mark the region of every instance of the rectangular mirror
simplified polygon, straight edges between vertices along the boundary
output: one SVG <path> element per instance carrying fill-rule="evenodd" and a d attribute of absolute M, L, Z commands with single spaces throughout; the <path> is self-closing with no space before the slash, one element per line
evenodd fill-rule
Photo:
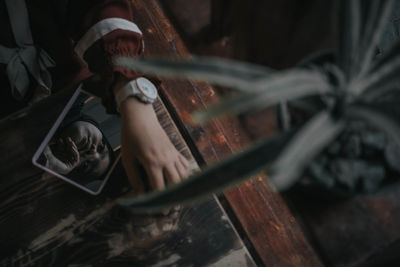
<path fill-rule="evenodd" d="M 47 135 L 32 159 L 33 164 L 57 177 L 62 179 L 93 195 L 99 194 L 104 186 L 120 157 L 119 153 L 120 141 L 120 120 L 117 116 L 107 114 L 104 107 L 101 103 L 101 99 L 93 96 L 83 90 L 80 86 L 70 100 Z"/>

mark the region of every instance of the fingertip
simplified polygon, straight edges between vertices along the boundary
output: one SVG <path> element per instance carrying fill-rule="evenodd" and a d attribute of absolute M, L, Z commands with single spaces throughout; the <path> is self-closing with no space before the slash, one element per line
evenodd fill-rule
<path fill-rule="evenodd" d="M 185 168 L 189 168 L 189 161 L 184 156 L 180 154 L 179 157 L 179 159 L 182 164 Z"/>
<path fill-rule="evenodd" d="M 164 169 L 164 174 L 167 181 L 168 182 L 172 184 L 178 183 L 182 180 L 181 179 L 179 170 L 176 165 L 176 162 L 172 164 Z"/>
<path fill-rule="evenodd" d="M 189 173 L 189 169 L 184 166 L 180 161 L 177 161 L 175 164 L 176 169 L 177 169 L 181 179 L 182 180 L 186 179 Z"/>
<path fill-rule="evenodd" d="M 163 172 L 161 168 L 152 167 L 154 168 L 149 167 L 145 167 L 147 173 L 151 188 L 156 191 L 157 190 L 162 190 L 165 188 L 165 184 L 163 176 Z"/>

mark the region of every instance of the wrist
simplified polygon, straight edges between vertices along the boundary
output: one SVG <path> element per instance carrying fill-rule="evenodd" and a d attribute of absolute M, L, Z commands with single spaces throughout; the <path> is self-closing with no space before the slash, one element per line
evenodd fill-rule
<path fill-rule="evenodd" d="M 126 78 L 125 76 L 121 75 L 116 75 L 115 82 L 113 84 L 113 90 L 114 96 L 118 94 L 118 93 L 125 85 L 129 83 L 132 79 Z"/>
<path fill-rule="evenodd" d="M 120 107 L 123 102 L 130 98 L 135 98 L 141 102 L 145 104 L 152 104 L 157 98 L 157 89 L 152 82 L 145 78 L 141 77 L 131 80 L 127 79 L 123 77 L 121 79 L 117 80 L 115 84 L 113 89 L 118 112 L 120 112 Z"/>
<path fill-rule="evenodd" d="M 154 105 L 144 103 L 134 97 L 129 97 L 122 102 L 120 106 L 120 110 L 119 110 L 121 117 L 123 120 L 127 120 L 134 123 L 138 123 L 142 121 L 150 121 L 154 118 L 156 118 L 155 112 L 153 106 Z"/>

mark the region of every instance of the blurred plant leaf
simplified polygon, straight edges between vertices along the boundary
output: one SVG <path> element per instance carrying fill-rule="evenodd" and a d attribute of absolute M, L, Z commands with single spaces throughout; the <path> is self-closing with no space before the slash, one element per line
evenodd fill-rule
<path fill-rule="evenodd" d="M 285 190 L 295 183 L 302 174 L 308 163 L 325 148 L 327 144 L 331 142 L 342 130 L 344 126 L 344 122 L 336 121 L 334 120 L 330 113 L 322 111 L 305 124 L 301 129 L 290 141 L 284 149 L 272 167 L 271 180 L 278 190 Z"/>
<path fill-rule="evenodd" d="M 346 117 L 351 120 L 362 120 L 368 122 L 368 124 L 383 132 L 400 148 L 400 126 L 398 120 L 392 116 L 394 115 L 386 111 L 384 107 L 380 108 L 379 106 L 367 105 L 352 105 L 347 109 Z"/>
<path fill-rule="evenodd" d="M 357 93 L 379 95 L 380 92 L 384 93 L 382 89 L 385 88 L 386 90 L 393 85 L 398 91 L 399 87 L 395 85 L 399 83 L 400 63 L 400 42 L 397 42 L 389 51 L 377 60 L 367 77 L 360 81 L 359 88 L 353 91 Z"/>
<path fill-rule="evenodd" d="M 361 0 L 361 10 L 365 12 L 362 17 L 361 25 L 363 25 L 362 38 L 363 36 L 362 42 L 359 44 L 361 48 L 360 52 L 361 66 L 361 75 L 365 75 L 370 68 L 376 53 L 378 45 L 385 29 L 390 20 L 390 17 L 393 11 L 395 0 L 386 0 L 382 1 L 372 0 Z"/>
<path fill-rule="evenodd" d="M 206 57 L 202 58 L 178 59 L 157 58 L 135 59 L 127 57 L 117 57 L 114 62 L 116 65 L 133 70 L 143 72 L 150 74 L 174 77 L 179 77 L 187 79 L 196 79 L 206 81 L 213 84 L 230 87 L 242 90 L 251 90 L 254 83 L 260 79 L 264 79 L 274 72 L 273 70 L 262 66 L 238 61 L 219 58 Z"/>
<path fill-rule="evenodd" d="M 388 22 L 394 6 L 394 0 L 376 1 L 378 0 L 341 0 L 340 21 L 339 55 L 338 59 L 339 65 L 344 71 L 349 80 L 357 76 L 366 74 L 370 67 L 376 51 L 378 43 Z"/>
<path fill-rule="evenodd" d="M 383 81 L 384 84 L 380 85 L 379 87 L 375 86 L 374 87 L 370 87 L 365 91 L 361 97 L 362 102 L 369 103 L 375 103 L 379 101 L 382 97 L 384 97 L 390 93 L 395 91 L 399 92 L 400 88 L 400 83 L 399 79 L 396 79 L 396 75 L 395 74 L 392 78 L 387 81 Z"/>
<path fill-rule="evenodd" d="M 391 61 L 396 61 L 400 54 L 400 41 L 395 42 L 390 48 L 378 57 L 377 58 L 373 64 L 373 65 L 370 70 L 370 72 L 371 74 L 385 66 L 385 64 L 391 63 Z"/>
<path fill-rule="evenodd" d="M 296 130 L 293 130 L 284 134 L 270 138 L 252 146 L 244 151 L 239 153 L 216 164 L 206 168 L 200 172 L 177 184 L 169 186 L 164 190 L 151 193 L 141 197 L 137 197 L 129 199 L 123 199 L 119 201 L 121 205 L 134 212 L 157 212 L 170 207 L 180 204 L 188 204 L 210 197 L 212 194 L 221 192 L 227 188 L 232 187 L 249 178 L 250 175 L 257 173 L 268 168 L 290 138 L 295 134 Z"/>
<path fill-rule="evenodd" d="M 361 27 L 360 23 L 361 23 L 361 0 L 340 0 L 340 13 L 339 38 L 338 61 L 339 65 L 344 72 L 347 78 L 349 79 L 353 76 L 354 72 L 355 65 L 357 65 L 359 59 L 358 57 L 359 53 L 358 52 L 360 40 Z"/>
<path fill-rule="evenodd" d="M 211 118 L 227 114 L 239 114 L 248 111 L 254 111 L 274 105 L 283 101 L 287 101 L 298 98 L 316 95 L 331 93 L 333 92 L 332 88 L 325 75 L 319 71 L 295 69 L 295 70 L 288 71 L 270 75 L 269 79 L 261 84 L 257 83 L 254 85 L 255 90 L 248 92 L 244 92 L 225 98 L 218 103 L 210 106 L 204 111 L 197 112 L 193 114 L 194 119 L 200 123 L 203 123 Z"/>

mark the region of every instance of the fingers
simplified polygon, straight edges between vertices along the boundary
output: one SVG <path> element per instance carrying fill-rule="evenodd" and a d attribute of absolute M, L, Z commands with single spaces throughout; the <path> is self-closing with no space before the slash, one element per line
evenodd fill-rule
<path fill-rule="evenodd" d="M 174 163 L 170 164 L 164 168 L 164 174 L 165 180 L 169 183 L 176 183 L 180 182 L 181 178 L 181 177 L 176 167 L 176 164 L 172 164 Z"/>
<path fill-rule="evenodd" d="M 71 165 L 73 165 L 79 162 L 80 158 L 79 152 L 77 147 L 75 143 L 69 136 L 67 139 L 67 140 L 71 154 L 70 156 L 71 160 L 70 161 Z"/>
<path fill-rule="evenodd" d="M 134 160 L 127 160 L 126 158 L 122 158 L 124 167 L 128 177 L 130 183 L 135 194 L 140 195 L 144 194 L 145 192 L 145 187 L 142 181 L 140 173 L 138 167 L 138 162 Z"/>
<path fill-rule="evenodd" d="M 183 167 L 179 161 L 180 160 L 178 160 L 173 163 L 175 164 L 170 164 L 169 166 L 164 169 L 164 173 L 166 181 L 171 184 L 178 183 L 183 179 L 183 175 L 185 174 Z M 182 208 L 181 207 L 179 204 L 171 209 L 176 212 L 178 211 Z M 165 215 L 167 215 L 171 210 L 167 210 L 162 213 Z"/>
<path fill-rule="evenodd" d="M 163 174 L 162 168 L 155 166 L 147 166 L 149 165 L 145 166 L 146 172 L 149 177 L 150 185 L 151 186 L 153 190 L 161 190 L 165 188 L 165 184 Z"/>
<path fill-rule="evenodd" d="M 175 167 L 177 170 L 179 174 L 181 180 L 182 180 L 186 179 L 189 173 L 189 168 L 185 166 L 182 162 L 178 160 L 179 161 L 175 162 Z"/>
<path fill-rule="evenodd" d="M 181 154 L 180 153 L 178 157 L 180 162 L 184 167 L 185 169 L 189 169 L 190 165 L 187 159 Z"/>
<path fill-rule="evenodd" d="M 65 138 L 67 139 L 61 139 L 63 138 L 58 139 L 57 143 L 59 144 L 57 149 L 58 153 L 56 157 L 57 157 L 59 161 L 60 161 L 67 166 L 66 167 L 70 170 L 72 170 L 78 164 L 80 159 L 79 152 L 73 140 L 69 137 Z"/>

